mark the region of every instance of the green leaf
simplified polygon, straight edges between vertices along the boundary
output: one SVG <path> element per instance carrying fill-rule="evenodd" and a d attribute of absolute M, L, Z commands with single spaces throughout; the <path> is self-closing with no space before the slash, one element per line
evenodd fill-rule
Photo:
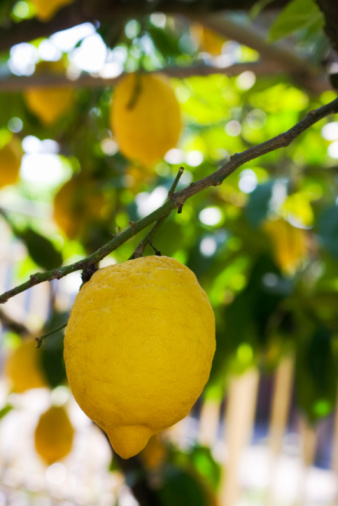
<path fill-rule="evenodd" d="M 188 505 L 201 506 L 207 506 L 210 502 L 204 484 L 197 474 L 196 475 L 191 471 L 180 469 L 171 465 L 166 471 L 166 475 L 162 477 L 163 481 L 163 484 L 159 491 L 160 500 L 163 506 L 184 506 Z"/>
<path fill-rule="evenodd" d="M 41 349 L 41 364 L 48 382 L 51 387 L 53 388 L 66 382 L 66 376 L 65 365 L 63 357 L 63 351 L 64 329 L 62 329 L 44 339 Z M 69 314 L 65 312 L 55 312 L 41 333 L 47 333 L 67 322 Z"/>
<path fill-rule="evenodd" d="M 10 404 L 6 404 L 3 408 L 0 409 L 0 420 L 5 417 L 8 413 L 14 409 L 14 406 Z"/>
<path fill-rule="evenodd" d="M 312 28 L 315 26 L 319 29 L 324 25 L 324 19 L 322 14 L 315 2 L 312 0 L 294 0 L 289 3 L 271 26 L 268 37 L 269 41 L 275 41 L 300 30 Z"/>
<path fill-rule="evenodd" d="M 25 244 L 27 248 L 29 254 L 35 263 L 43 268 L 47 270 L 58 268 L 62 263 L 62 255 L 47 238 L 38 233 L 34 230 L 28 227 L 24 230 L 20 231 L 16 231 L 16 233 L 22 240 Z"/>
<path fill-rule="evenodd" d="M 246 217 L 251 225 L 258 227 L 268 214 L 270 201 L 272 197 L 272 192 L 275 181 L 270 181 L 268 182 L 257 186 L 257 187 L 251 194 L 245 210 Z"/>
<path fill-rule="evenodd" d="M 335 405 L 337 392 L 337 366 L 332 347 L 332 334 L 326 327 L 318 327 L 309 339 L 305 339 L 300 342 L 297 349 L 295 383 L 298 403 L 300 408 L 305 414 L 310 422 L 314 422 L 327 415 L 333 410 Z"/>
<path fill-rule="evenodd" d="M 338 258 L 338 206 L 331 206 L 326 208 L 320 217 L 318 226 L 320 239 L 323 246 L 333 257 Z"/>

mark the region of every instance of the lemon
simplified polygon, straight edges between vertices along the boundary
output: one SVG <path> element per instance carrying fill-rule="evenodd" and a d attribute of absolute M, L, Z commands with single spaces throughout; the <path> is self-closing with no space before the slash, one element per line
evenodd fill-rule
<path fill-rule="evenodd" d="M 209 29 L 202 25 L 193 25 L 192 32 L 196 37 L 199 42 L 200 48 L 213 56 L 221 55 L 223 47 L 226 41 L 226 39 L 215 32 Z"/>
<path fill-rule="evenodd" d="M 24 96 L 28 107 L 40 120 L 44 124 L 48 126 L 53 124 L 72 108 L 74 101 L 74 90 L 69 87 L 33 87 L 27 89 Z M 39 74 L 46 73 L 51 73 L 56 75 L 65 73 L 65 67 L 64 62 L 62 60 L 58 61 L 46 62 L 44 61 L 37 64 L 35 73 Z"/>
<path fill-rule="evenodd" d="M 11 352 L 5 362 L 4 369 L 5 375 L 11 384 L 13 391 L 17 393 L 22 393 L 30 389 L 37 388 L 46 387 L 47 383 L 40 363 L 40 358 L 41 350 L 36 347 L 36 342 L 34 338 L 25 338 L 16 349 Z"/>
<path fill-rule="evenodd" d="M 34 439 L 36 451 L 46 464 L 49 465 L 64 458 L 71 452 L 74 436 L 74 430 L 67 413 L 64 407 L 52 406 L 40 416 L 38 423 L 35 430 Z"/>
<path fill-rule="evenodd" d="M 201 393 L 209 377 L 215 346 L 215 326 L 214 315 L 206 294 L 200 286 L 192 271 L 177 261 L 168 257 L 148 256 L 98 270 L 79 292 L 72 308 L 65 334 L 64 355 L 68 380 L 75 398 L 84 412 L 106 432 L 115 451 L 123 458 L 128 458 L 140 452 L 146 445 L 151 436 L 174 424 L 186 416 Z"/>
<path fill-rule="evenodd" d="M 80 234 L 86 224 L 91 221 L 99 221 L 104 218 L 107 208 L 107 203 L 105 197 L 93 183 L 93 181 L 86 179 L 81 176 L 75 176 L 61 186 L 54 198 L 53 209 L 53 216 L 55 221 L 69 239 L 73 239 Z"/>
<path fill-rule="evenodd" d="M 134 160 L 146 166 L 150 166 L 165 155 L 168 150 L 175 147 L 179 139 L 182 125 L 180 107 L 169 81 L 166 76 L 159 74 L 144 75 L 140 74 L 130 74 L 121 79 L 116 87 L 113 99 L 111 113 L 111 126 L 120 150 L 127 158 Z"/>
<path fill-rule="evenodd" d="M 283 219 L 279 218 L 275 220 L 267 220 L 263 225 L 263 229 L 270 238 L 272 243 L 273 253 L 276 262 L 283 272 L 287 274 L 293 274 L 304 260 L 307 253 L 307 236 L 305 230 L 294 227 L 288 222 Z"/>
<path fill-rule="evenodd" d="M 74 0 L 30 0 L 34 5 L 36 9 L 36 15 L 39 19 L 43 21 L 47 21 L 52 18 L 57 11 L 62 7 L 72 2 Z"/>
<path fill-rule="evenodd" d="M 18 181 L 21 163 L 22 153 L 21 143 L 18 138 L 12 137 L 8 143 L 0 149 L 0 188 L 9 185 L 14 184 Z"/>

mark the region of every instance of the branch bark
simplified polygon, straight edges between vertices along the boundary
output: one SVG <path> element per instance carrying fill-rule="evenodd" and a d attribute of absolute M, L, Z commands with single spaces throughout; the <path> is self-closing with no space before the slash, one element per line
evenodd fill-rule
<path fill-rule="evenodd" d="M 72 272 L 89 268 L 111 253 L 129 239 L 144 229 L 165 216 L 175 209 L 181 209 L 187 199 L 210 187 L 221 185 L 224 179 L 245 163 L 275 150 L 286 147 L 303 132 L 314 124 L 328 115 L 338 113 L 338 99 L 335 100 L 315 110 L 310 111 L 301 121 L 285 132 L 256 146 L 250 148 L 240 153 L 235 154 L 220 168 L 210 175 L 190 185 L 184 189 L 171 195 L 169 200 L 162 206 L 155 211 L 139 221 L 132 223 L 131 227 L 121 232 L 91 255 L 73 264 L 49 271 L 31 275 L 28 281 L 0 295 L 0 303 L 4 303 L 16 295 L 42 282 L 61 278 Z"/>
<path fill-rule="evenodd" d="M 2 29 L 0 33 L 0 51 L 5 50 L 16 44 L 51 35 L 57 31 L 64 30 L 81 23 L 90 22 L 97 24 L 97 22 L 113 22 L 119 19 L 138 18 L 156 12 L 162 12 L 170 14 L 185 14 L 213 12 L 223 10 L 250 10 L 257 0 L 216 0 L 210 3 L 203 0 L 194 0 L 187 2 L 180 0 L 156 0 L 151 2 L 136 0 L 76 0 L 75 2 L 62 9 L 48 22 L 42 22 L 34 18 L 18 23 L 14 23 L 7 28 Z M 268 4 L 267 8 L 280 8 L 286 5 L 289 0 L 275 0 Z"/>

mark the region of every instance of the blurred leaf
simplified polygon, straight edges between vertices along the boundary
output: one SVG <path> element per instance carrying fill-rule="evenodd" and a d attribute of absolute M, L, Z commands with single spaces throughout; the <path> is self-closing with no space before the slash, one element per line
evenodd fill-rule
<path fill-rule="evenodd" d="M 147 29 L 148 32 L 155 46 L 163 56 L 165 58 L 171 58 L 176 56 L 180 54 L 181 52 L 178 45 L 178 41 L 174 35 L 168 31 L 155 26 L 151 24 Z"/>
<path fill-rule="evenodd" d="M 0 420 L 4 418 L 8 413 L 14 409 L 14 406 L 8 403 L 4 407 L 0 409 Z"/>
<path fill-rule="evenodd" d="M 253 226 L 258 227 L 260 224 L 266 217 L 269 211 L 269 207 L 272 196 L 272 192 L 274 184 L 274 181 L 270 181 L 257 186 L 255 190 L 251 193 L 247 204 L 245 210 L 245 214 L 248 220 Z"/>
<path fill-rule="evenodd" d="M 334 206 L 330 206 L 324 210 L 320 217 L 318 227 L 319 231 L 319 235 L 323 246 L 334 258 L 338 257 L 338 207 Z"/>
<path fill-rule="evenodd" d="M 316 4 L 313 0 L 294 0 L 288 4 L 274 22 L 270 28 L 269 33 L 269 41 L 275 41 L 281 38 L 289 35 L 299 30 L 316 27 L 319 30 L 324 24 L 324 18 L 322 13 Z"/>
<path fill-rule="evenodd" d="M 64 329 L 63 329 L 47 337 L 43 342 L 41 349 L 41 363 L 46 377 L 50 386 L 54 388 L 59 385 L 63 384 L 67 381 L 64 361 L 63 356 L 63 351 Z M 65 312 L 55 312 L 50 319 L 44 328 L 42 334 L 49 332 L 67 322 L 69 314 Z"/>
<path fill-rule="evenodd" d="M 204 485 L 197 475 L 195 475 L 191 472 L 173 466 L 169 466 L 163 478 L 164 482 L 159 490 L 160 501 L 163 506 L 185 506 L 189 505 L 200 506 L 210 506 L 215 503 L 211 502 L 208 496 Z"/>
<path fill-rule="evenodd" d="M 17 235 L 22 239 L 26 246 L 29 254 L 36 264 L 47 270 L 58 268 L 62 263 L 63 259 L 61 254 L 47 238 L 38 233 L 34 230 L 28 227 L 25 230 L 17 231 Z"/>
<path fill-rule="evenodd" d="M 323 417 L 328 415 L 334 408 L 336 402 L 337 390 L 337 364 L 333 353 L 331 341 L 333 336 L 330 331 L 324 327 L 318 327 L 308 339 L 304 339 L 300 341 L 297 349 L 295 383 L 298 403 L 300 408 L 306 415 L 310 422 L 314 422 Z"/>

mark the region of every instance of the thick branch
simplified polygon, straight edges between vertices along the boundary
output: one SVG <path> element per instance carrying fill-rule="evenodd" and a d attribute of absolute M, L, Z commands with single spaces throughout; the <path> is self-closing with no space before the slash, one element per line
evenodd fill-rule
<path fill-rule="evenodd" d="M 234 154 L 226 164 L 210 175 L 190 185 L 184 189 L 171 195 L 171 199 L 161 207 L 146 217 L 136 222 L 133 222 L 131 226 L 117 235 L 111 240 L 91 255 L 75 263 L 58 269 L 32 275 L 28 281 L 0 295 L 0 303 L 4 303 L 10 298 L 42 282 L 54 279 L 59 279 L 74 271 L 82 270 L 96 264 L 102 259 L 139 232 L 153 223 L 168 215 L 175 208 L 181 209 L 186 200 L 196 194 L 212 186 L 218 186 L 233 172 L 242 165 L 265 154 L 287 146 L 304 131 L 320 120 L 329 115 L 338 113 L 338 99 L 335 100 L 323 106 L 316 110 L 311 111 L 298 123 L 287 131 L 265 142 L 239 153 Z"/>
<path fill-rule="evenodd" d="M 254 27 L 236 23 L 227 18 L 214 15 L 202 18 L 201 22 L 206 26 L 217 33 L 230 39 L 234 40 L 255 50 L 260 54 L 263 59 L 272 62 L 293 76 L 296 82 L 304 88 L 316 93 L 321 93 L 326 85 L 326 89 L 331 88 L 328 79 L 322 76 L 323 69 L 300 56 L 290 47 L 285 44 L 279 43 L 268 43 L 265 36 L 261 31 Z"/>
<path fill-rule="evenodd" d="M 150 2 L 137 0 L 76 0 L 75 2 L 62 9 L 48 22 L 42 22 L 36 19 L 32 19 L 14 24 L 0 32 L 0 51 L 8 49 L 15 44 L 43 37 L 47 37 L 54 33 L 87 21 L 94 23 L 98 22 L 113 22 L 118 19 L 137 18 L 155 12 L 186 14 L 212 12 L 223 10 L 250 10 L 257 0 L 218 0 L 210 2 L 203 0 L 194 0 L 187 2 L 180 0 L 159 0 Z M 267 8 L 279 8 L 285 6 L 289 0 L 275 0 L 268 4 Z"/>

